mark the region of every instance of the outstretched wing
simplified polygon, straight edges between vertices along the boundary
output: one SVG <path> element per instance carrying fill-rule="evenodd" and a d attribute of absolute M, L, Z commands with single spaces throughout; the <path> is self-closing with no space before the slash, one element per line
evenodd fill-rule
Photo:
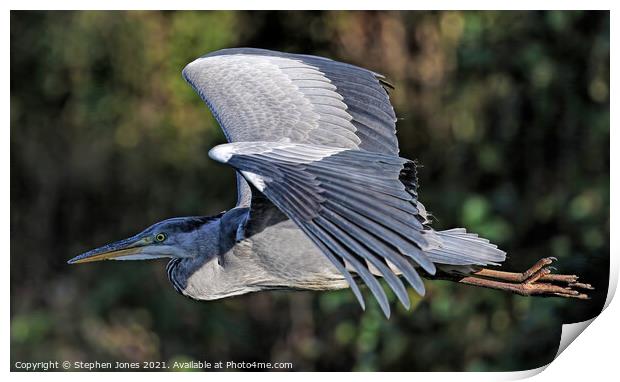
<path fill-rule="evenodd" d="M 431 232 L 424 230 L 422 224 L 416 217 L 418 213 L 413 196 L 407 189 L 399 177 L 414 165 L 411 161 L 395 156 L 327 146 L 276 142 L 239 142 L 217 146 L 208 153 L 214 159 L 233 166 L 274 204 L 299 226 L 348 279 L 351 287 L 363 306 L 363 300 L 359 290 L 346 269 L 348 265 L 363 279 L 377 299 L 385 314 L 389 316 L 389 305 L 385 293 L 368 268 L 373 267 L 382 275 L 404 305 L 409 307 L 409 300 L 405 288 L 394 272 L 396 268 L 419 294 L 424 294 L 424 285 L 414 268 L 414 264 L 431 274 L 435 274 L 435 266 L 422 250 L 431 248 L 428 237 Z"/>
<path fill-rule="evenodd" d="M 185 67 L 182 74 L 207 104 L 222 127 L 229 142 L 252 141 L 277 141 L 287 137 L 291 142 L 324 145 L 397 155 L 398 149 L 395 127 L 396 118 L 380 75 L 366 69 L 320 57 L 277 52 L 259 49 L 241 48 L 220 50 L 197 59 Z"/>
<path fill-rule="evenodd" d="M 391 86 L 383 80 L 383 76 L 363 68 L 317 56 L 286 53 L 253 48 L 235 48 L 216 51 L 195 60 L 184 68 L 183 75 L 206 103 L 221 126 L 229 142 L 267 140 L 277 141 L 286 137 L 292 142 L 326 144 L 335 147 L 352 148 L 397 155 L 399 151 L 395 125 L 396 119 L 386 88 Z M 251 191 L 247 183 L 241 176 L 237 174 L 238 206 L 250 207 Z"/>
<path fill-rule="evenodd" d="M 423 229 L 415 202 L 415 185 L 409 181 L 413 164 L 398 157 L 398 144 L 395 134 L 395 115 L 381 76 L 369 70 L 319 57 L 245 48 L 222 50 L 202 57 L 189 64 L 182 73 L 207 104 L 222 127 L 230 145 L 221 146 L 211 152 L 212 158 L 233 165 L 244 178 L 238 175 L 238 206 L 249 206 L 253 203 L 247 179 L 287 216 L 300 227 L 343 274 L 363 306 L 361 294 L 347 269 L 353 269 L 371 289 L 385 313 L 389 316 L 389 306 L 384 292 L 371 273 L 381 274 L 405 306 L 409 305 L 408 297 L 394 270 L 402 274 L 421 295 L 425 288 L 412 263 L 433 274 L 436 268 L 422 250 L 429 248 L 429 234 Z M 265 201 L 260 212 L 265 213 Z"/>

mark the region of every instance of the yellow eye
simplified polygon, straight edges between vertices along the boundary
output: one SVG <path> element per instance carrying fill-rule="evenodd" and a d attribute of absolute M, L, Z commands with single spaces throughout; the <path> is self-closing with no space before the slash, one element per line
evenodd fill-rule
<path fill-rule="evenodd" d="M 155 236 L 155 240 L 158 242 L 162 242 L 166 239 L 166 235 L 164 233 L 160 233 Z"/>

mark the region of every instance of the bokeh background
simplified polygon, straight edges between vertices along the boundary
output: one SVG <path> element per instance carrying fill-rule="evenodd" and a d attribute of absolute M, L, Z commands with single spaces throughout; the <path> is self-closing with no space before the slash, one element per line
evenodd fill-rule
<path fill-rule="evenodd" d="M 11 12 L 11 368 L 15 361 L 60 360 L 107 361 L 256 361 L 293 362 L 294 370 L 473 371 L 527 370 L 551 362 L 559 344 L 561 324 L 590 318 L 599 313 L 606 295 L 609 261 L 609 12 L 136 12 Z M 522 297 L 440 281 L 427 282 L 428 295 L 409 312 L 401 308 L 387 321 L 373 302 L 363 313 L 348 290 L 328 293 L 264 292 L 213 302 L 195 302 L 176 294 L 165 276 L 165 262 L 107 262 L 68 267 L 66 260 L 85 250 L 131 235 L 166 217 L 217 213 L 234 205 L 234 171 L 207 159 L 208 148 L 225 140 L 207 108 L 180 76 L 184 65 L 206 52 L 238 45 L 322 55 L 364 66 L 385 74 L 396 87 L 391 96 L 397 112 L 402 156 L 421 161 L 421 199 L 437 217 L 436 228 L 462 226 L 486 236 L 510 254 L 503 268 L 521 272 L 542 256 L 556 256 L 561 273 L 577 273 L 597 287 L 590 301 Z"/>

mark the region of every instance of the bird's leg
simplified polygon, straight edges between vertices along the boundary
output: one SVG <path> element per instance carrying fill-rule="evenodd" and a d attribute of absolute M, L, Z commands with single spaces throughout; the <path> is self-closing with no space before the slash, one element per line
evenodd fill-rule
<path fill-rule="evenodd" d="M 529 279 L 545 267 L 551 264 L 556 258 L 548 257 L 540 260 L 527 270 L 521 273 L 508 272 L 489 269 L 481 269 L 480 271 L 473 273 L 474 276 L 487 277 L 500 280 L 517 283 L 521 283 Z"/>
<path fill-rule="evenodd" d="M 459 283 L 508 291 L 526 296 L 535 295 L 557 296 L 568 297 L 583 299 L 588 299 L 587 295 L 575 289 L 582 289 L 592 290 L 592 285 L 577 282 L 579 276 L 573 275 L 564 275 L 552 274 L 553 267 L 549 267 L 556 259 L 552 257 L 548 257 L 540 260 L 526 271 L 521 273 L 506 272 L 488 269 L 482 269 L 470 275 L 457 280 Z"/>
<path fill-rule="evenodd" d="M 579 277 L 575 275 L 567 275 L 553 274 L 551 273 L 555 268 L 547 266 L 558 260 L 554 257 L 548 257 L 540 260 L 527 270 L 521 273 L 517 273 L 501 271 L 489 269 L 482 269 L 479 271 L 472 274 L 476 276 L 488 278 L 515 283 L 521 283 L 525 282 L 532 283 L 539 281 L 541 281 L 564 283 L 571 287 L 575 287 L 585 289 L 593 289 L 591 285 L 577 282 Z"/>

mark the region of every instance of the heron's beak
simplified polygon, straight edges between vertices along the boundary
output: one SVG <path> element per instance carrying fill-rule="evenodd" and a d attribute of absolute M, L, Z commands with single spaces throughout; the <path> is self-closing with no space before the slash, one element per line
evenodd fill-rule
<path fill-rule="evenodd" d="M 143 258 L 142 253 L 145 247 L 153 243 L 152 238 L 147 237 L 139 239 L 133 238 L 123 240 L 100 247 L 77 256 L 67 262 L 73 264 L 90 262 L 113 259 L 120 260 L 124 260 L 139 259 Z"/>

